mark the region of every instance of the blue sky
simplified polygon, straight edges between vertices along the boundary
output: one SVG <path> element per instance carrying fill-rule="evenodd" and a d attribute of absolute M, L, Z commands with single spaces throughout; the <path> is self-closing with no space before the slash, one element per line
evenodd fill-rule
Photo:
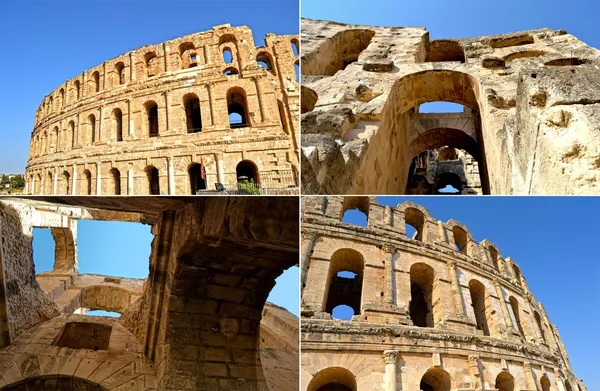
<path fill-rule="evenodd" d="M 147 278 L 149 271 L 149 260 L 152 238 L 149 225 L 134 223 L 79 220 L 78 225 L 78 257 L 80 273 L 93 273 L 124 277 L 141 278 Z M 268 297 L 268 301 L 283 307 L 298 316 L 299 310 L 299 267 L 292 267 L 286 271 L 276 280 L 276 284 Z M 36 272 L 48 271 L 52 269 L 54 261 L 54 241 L 51 234 L 50 229 L 35 228 L 33 243 Z M 107 315 L 104 311 L 98 315 Z"/>
<path fill-rule="evenodd" d="M 487 238 L 497 246 L 503 257 L 512 257 L 519 266 L 526 280 L 530 290 L 546 309 L 550 320 L 557 326 L 567 350 L 576 376 L 582 378 L 589 391 L 600 389 L 600 374 L 597 369 L 597 353 L 600 349 L 600 341 L 597 330 L 600 319 L 598 308 L 600 301 L 600 286 L 597 281 L 600 274 L 600 259 L 597 248 L 600 237 L 600 197 L 468 197 L 440 196 L 436 197 L 377 197 L 381 204 L 394 206 L 406 200 L 425 206 L 433 217 L 444 222 L 452 218 L 466 225 L 477 242 Z M 358 211 L 347 211 L 343 221 L 364 225 L 366 217 Z"/>
<path fill-rule="evenodd" d="M 0 61 L 0 119 L 0 173 L 23 173 L 27 162 L 30 137 L 36 109 L 45 96 L 65 81 L 106 60 L 147 44 L 158 43 L 191 33 L 209 30 L 214 26 L 228 23 L 233 26 L 248 25 L 253 31 L 255 43 L 260 46 L 264 45 L 264 34 L 271 32 L 278 34 L 297 34 L 299 30 L 299 13 L 297 0 L 245 0 L 241 1 L 179 0 L 162 1 L 150 0 L 59 1 L 5 0 L 0 2 L 0 36 L 10 38 L 3 40 L 4 61 Z"/>

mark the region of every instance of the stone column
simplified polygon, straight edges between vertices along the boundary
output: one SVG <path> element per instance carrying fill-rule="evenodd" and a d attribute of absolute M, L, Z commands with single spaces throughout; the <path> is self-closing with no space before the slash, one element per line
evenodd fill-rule
<path fill-rule="evenodd" d="M 96 195 L 101 195 L 101 165 L 100 163 L 96 163 Z"/>
<path fill-rule="evenodd" d="M 73 164 L 73 171 L 72 180 L 71 193 L 72 195 L 76 195 L 77 193 L 77 165 L 75 164 Z"/>
<path fill-rule="evenodd" d="M 167 157 L 168 171 L 168 188 L 170 196 L 175 194 L 175 184 L 174 171 L 173 160 L 171 157 Z"/>
<path fill-rule="evenodd" d="M 300 266 L 301 270 L 301 292 L 303 292 L 306 284 L 307 276 L 310 263 L 310 257 L 314 248 L 315 241 L 318 237 L 317 232 L 309 231 L 304 233 L 305 239 L 303 243 L 302 249 L 302 253 Z"/>
<path fill-rule="evenodd" d="M 53 195 L 57 194 L 58 176 L 57 171 L 56 173 L 56 169 L 53 175 L 53 179 L 52 192 L 51 194 Z"/>
<path fill-rule="evenodd" d="M 451 280 L 454 299 L 455 305 L 455 314 L 457 318 L 466 318 L 465 308 L 464 301 L 461 288 L 458 281 L 457 272 L 457 266 L 456 262 L 452 261 L 447 264 L 447 265 Z"/>
<path fill-rule="evenodd" d="M 103 134 L 102 129 L 102 125 L 103 121 L 102 120 L 103 110 L 103 106 L 100 106 L 98 110 L 99 110 L 99 113 L 97 131 L 96 143 L 98 143 L 102 142 Z"/>
<path fill-rule="evenodd" d="M 399 351 L 387 350 L 383 352 L 383 357 L 385 364 L 384 387 L 384 391 L 395 391 L 403 389 L 398 387 L 397 376 L 397 360 L 400 353 Z"/>
<path fill-rule="evenodd" d="M 135 64 L 135 56 L 134 52 L 130 52 L 129 56 L 130 58 L 130 81 L 132 81 L 136 79 Z"/>
<path fill-rule="evenodd" d="M 260 75 L 256 75 L 254 78 L 255 83 L 257 91 L 258 102 L 259 106 L 259 110 L 261 117 L 261 121 L 259 122 L 267 122 L 267 118 L 265 118 L 265 114 L 263 97 L 263 93 L 262 89 L 261 82 L 262 77 Z"/>
<path fill-rule="evenodd" d="M 36 178 L 35 174 L 33 174 L 32 182 L 32 186 L 31 193 L 32 195 L 35 194 L 35 190 Z"/>
<path fill-rule="evenodd" d="M 167 133 L 170 129 L 169 121 L 170 115 L 170 90 L 168 90 L 164 92 L 165 102 L 165 123 L 166 129 Z"/>
<path fill-rule="evenodd" d="M 213 93 L 214 83 L 208 83 L 207 86 L 208 99 L 210 111 L 211 122 L 211 126 L 215 126 L 216 122 L 214 117 L 214 113 L 215 111 L 213 105 L 214 107 L 213 98 Z"/>
<path fill-rule="evenodd" d="M 128 133 L 131 139 L 132 137 L 133 139 L 135 128 L 135 126 L 132 114 L 132 101 L 133 100 L 129 99 L 127 100 L 128 106 L 128 120 L 129 126 Z"/>
<path fill-rule="evenodd" d="M 393 224 L 393 212 L 391 206 L 387 205 L 386 205 L 384 209 L 384 213 L 385 223 L 387 226 L 392 226 Z"/>
<path fill-rule="evenodd" d="M 469 355 L 468 358 L 469 371 L 471 375 L 472 383 L 472 390 L 479 390 L 488 389 L 483 387 L 482 376 L 479 367 L 479 356 L 475 355 Z"/>
<path fill-rule="evenodd" d="M 217 173 L 217 181 L 220 183 L 225 184 L 225 180 L 223 162 L 222 154 L 214 154 L 215 158 Z"/>
<path fill-rule="evenodd" d="M 510 328 L 514 332 L 516 332 L 515 325 L 514 325 L 508 309 L 506 301 L 504 298 L 500 284 L 497 279 L 493 279 L 493 283 L 495 287 L 498 298 L 500 302 L 500 305 L 505 322 L 506 326 Z"/>
<path fill-rule="evenodd" d="M 384 302 L 386 304 L 393 305 L 395 304 L 394 285 L 394 274 L 393 259 L 396 249 L 392 246 L 388 244 L 383 245 L 383 250 L 385 253 L 385 258 L 384 262 L 385 270 L 385 279 Z"/>
<path fill-rule="evenodd" d="M 134 182 L 133 173 L 133 169 L 131 166 L 128 170 L 127 174 L 128 180 L 128 195 L 133 195 L 134 191 L 134 185 L 133 180 Z"/>
<path fill-rule="evenodd" d="M 538 390 L 536 383 L 533 378 L 531 367 L 531 363 L 529 362 L 524 362 L 523 364 L 523 368 L 525 376 L 526 384 L 526 389 L 529 390 Z"/>
<path fill-rule="evenodd" d="M 25 186 L 24 193 L 27 195 L 29 191 L 29 181 L 26 177 L 25 180 Z"/>

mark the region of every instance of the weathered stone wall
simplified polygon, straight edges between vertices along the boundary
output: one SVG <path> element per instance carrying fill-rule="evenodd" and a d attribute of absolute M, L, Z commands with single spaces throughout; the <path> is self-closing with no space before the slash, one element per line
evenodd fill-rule
<path fill-rule="evenodd" d="M 37 110 L 26 173 L 26 194 L 110 195 L 115 194 L 193 194 L 191 170 L 199 163 L 205 171 L 204 187 L 213 190 L 216 182 L 231 187 L 238 182 L 237 164 L 243 161 L 254 170 L 255 179 L 264 187 L 282 188 L 298 184 L 298 133 L 299 85 L 296 81 L 295 65 L 299 61 L 292 47 L 299 44 L 297 36 L 267 34 L 264 47 L 255 47 L 251 29 L 221 25 L 210 31 L 192 34 L 158 44 L 145 46 L 107 61 L 64 83 L 45 98 Z M 228 114 L 232 111 L 245 113 L 245 126 L 230 126 Z M 233 53 L 232 63 L 226 63 L 222 53 L 227 50 Z M 152 169 L 158 170 L 157 178 L 152 179 Z M 156 123 L 153 119 L 152 107 L 156 107 Z M 198 112 L 201 123 L 193 119 Z M 267 70 L 258 63 L 266 64 Z"/>
<path fill-rule="evenodd" d="M 497 36 L 431 41 L 425 28 L 357 26 L 325 21 L 302 19 L 302 96 L 307 99 L 302 105 L 302 184 L 304 194 L 401 194 L 405 192 L 409 167 L 414 156 L 427 149 L 449 146 L 466 150 L 478 161 L 483 191 L 490 194 L 594 194 L 600 191 L 598 164 L 600 147 L 594 113 L 598 111 L 598 70 L 600 52 L 561 30 L 541 29 Z M 473 124 L 457 121 L 419 126 L 419 105 L 433 101 L 448 101 L 461 104 L 473 113 Z"/>
<path fill-rule="evenodd" d="M 528 289 L 526 281 L 513 259 L 503 257 L 499 249 L 488 240 L 474 241 L 467 227 L 455 220 L 437 221 L 421 206 L 408 202 L 392 207 L 378 204 L 375 197 L 303 197 L 302 231 L 303 239 L 301 268 L 302 296 L 301 302 L 302 390 L 315 391 L 329 383 L 344 384 L 352 390 L 423 390 L 421 381 L 425 381 L 434 391 L 451 390 L 565 390 L 565 382 L 569 383 L 572 390 L 585 390 L 583 383 L 574 376 L 564 347 L 555 325 L 551 323 L 545 310 Z M 358 290 L 342 293 L 347 299 L 339 301 L 340 293 L 333 289 L 339 271 L 350 271 L 357 274 Z M 344 211 L 357 207 L 368 216 L 367 228 L 341 222 Z M 337 305 L 358 301 L 351 320 L 332 319 L 331 300 Z M 407 236 L 408 224 L 417 230 L 411 238 Z M 514 389 L 503 383 L 507 378 L 514 382 Z M 542 378 L 551 385 L 543 389 Z"/>

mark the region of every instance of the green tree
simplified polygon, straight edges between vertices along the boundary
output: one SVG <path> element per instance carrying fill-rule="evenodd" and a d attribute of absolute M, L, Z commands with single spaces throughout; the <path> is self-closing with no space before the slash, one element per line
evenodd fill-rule
<path fill-rule="evenodd" d="M 0 185 L 4 185 L 8 183 L 10 183 L 10 181 L 9 177 L 5 174 L 3 174 L 0 180 Z"/>
<path fill-rule="evenodd" d="M 15 175 L 11 180 L 11 187 L 15 189 L 19 189 L 24 187 L 25 185 L 25 180 L 23 175 Z"/>

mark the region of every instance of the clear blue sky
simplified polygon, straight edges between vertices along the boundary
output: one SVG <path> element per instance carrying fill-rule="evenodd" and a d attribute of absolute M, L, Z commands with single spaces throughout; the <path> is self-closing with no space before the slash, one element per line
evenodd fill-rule
<path fill-rule="evenodd" d="M 114 276 L 138 278 L 147 278 L 149 271 L 149 260 L 152 238 L 149 225 L 136 223 L 114 222 L 80 220 L 78 224 L 78 257 L 80 273 L 94 273 Z M 286 271 L 276 280 L 276 284 L 268 297 L 268 301 L 283 307 L 295 315 L 299 315 L 299 267 L 292 267 Z M 36 273 L 52 270 L 54 262 L 54 242 L 49 228 L 35 228 L 33 244 Z M 107 315 L 104 311 L 100 315 Z"/>
<path fill-rule="evenodd" d="M 62 1 L 2 0 L 0 4 L 0 36 L 4 38 L 2 48 L 4 61 L 0 61 L 0 117 L 0 173 L 23 173 L 28 157 L 29 142 L 36 110 L 43 98 L 65 81 L 106 60 L 147 44 L 158 43 L 191 33 L 209 30 L 214 26 L 228 23 L 233 26 L 246 25 L 252 29 L 256 45 L 263 46 L 265 34 L 272 32 L 278 34 L 297 34 L 299 30 L 299 12 L 297 0 L 182 1 L 174 0 L 164 1 L 148 0 Z"/>
<path fill-rule="evenodd" d="M 567 350 L 576 376 L 583 379 L 589 391 L 600 390 L 600 374 L 597 368 L 597 353 L 600 349 L 600 339 L 598 335 L 600 292 L 598 281 L 600 274 L 600 256 L 597 249 L 600 238 L 600 197 L 479 197 L 440 196 L 436 197 L 377 197 L 381 204 L 394 206 L 406 200 L 425 206 L 436 220 L 446 221 L 452 218 L 466 225 L 477 242 L 487 238 L 497 246 L 503 257 L 512 257 L 519 266 L 526 280 L 530 290 L 546 309 L 550 320 L 557 326 Z M 363 225 L 366 220 L 363 214 L 357 211 L 348 211 L 343 220 L 347 222 Z"/>

